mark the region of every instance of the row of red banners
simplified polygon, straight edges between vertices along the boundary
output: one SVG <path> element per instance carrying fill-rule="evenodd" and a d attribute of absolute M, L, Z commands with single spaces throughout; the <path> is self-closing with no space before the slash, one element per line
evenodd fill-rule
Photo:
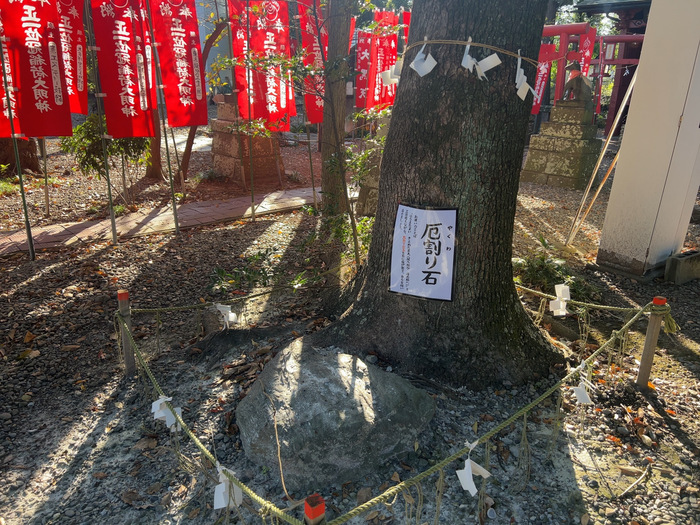
<path fill-rule="evenodd" d="M 175 127 L 207 124 L 207 97 L 194 0 L 150 0 L 150 5 L 144 0 L 90 0 L 99 74 L 108 134 L 115 138 L 155 135 L 154 115 L 157 99 L 153 43 L 149 26 L 149 7 L 153 26 L 159 27 L 157 46 L 169 125 Z M 0 117 L 0 137 L 10 137 L 13 130 L 16 135 L 30 137 L 72 135 L 71 113 L 87 114 L 86 38 L 83 30 L 84 0 L 0 0 L 0 32 L 5 75 L 0 87 L 3 102 Z"/>
<path fill-rule="evenodd" d="M 154 135 L 157 94 L 154 50 L 157 46 L 168 124 L 173 127 L 207 124 L 207 97 L 194 0 L 90 0 L 99 72 L 108 134 L 115 138 Z M 86 38 L 83 29 L 83 0 L 0 0 L 0 32 L 8 91 L 0 84 L 3 111 L 0 115 L 0 136 L 7 137 L 13 133 L 25 136 L 72 135 L 70 112 L 87 114 Z M 239 113 L 243 119 L 263 119 L 271 131 L 288 131 L 291 117 L 296 114 L 293 83 L 283 61 L 291 56 L 288 3 L 284 0 L 228 0 L 233 38 L 233 55 L 240 65 L 234 69 Z M 396 64 L 398 53 L 398 35 L 393 28 L 403 24 L 404 46 L 407 41 L 410 12 L 376 11 L 373 17 L 379 29 L 372 32 L 357 31 L 355 105 L 362 110 L 393 105 L 397 84 L 384 84 L 381 74 Z M 308 122 L 317 123 L 323 120 L 323 63 L 326 59 L 328 39 L 318 0 L 297 0 L 305 65 L 314 71 L 305 81 L 305 102 Z M 550 57 L 557 52 L 554 44 L 543 44 L 540 52 L 533 112 L 537 114 L 551 66 Z M 595 37 L 594 33 L 582 35 L 581 54 L 584 75 L 589 67 Z M 158 28 L 157 41 L 153 43 L 149 24 Z M 9 113 L 15 117 L 10 126 Z"/>

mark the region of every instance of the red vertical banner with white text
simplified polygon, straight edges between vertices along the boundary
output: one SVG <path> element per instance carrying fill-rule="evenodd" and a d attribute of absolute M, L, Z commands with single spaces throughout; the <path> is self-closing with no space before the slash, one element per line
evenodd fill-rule
<path fill-rule="evenodd" d="M 122 2 L 116 2 L 112 0 L 91 0 L 94 36 L 98 50 L 97 54 L 101 88 L 104 95 L 104 107 L 108 132 L 113 138 L 134 137 L 154 137 L 154 117 L 149 84 L 149 63 L 145 42 L 143 14 L 138 0 L 126 0 Z"/>
<path fill-rule="evenodd" d="M 325 87 L 325 83 L 323 71 L 324 66 L 323 61 L 328 51 L 328 35 L 322 19 L 318 0 L 298 0 L 298 5 L 304 53 L 303 61 L 305 66 L 313 68 L 314 73 L 305 78 L 305 94 L 304 98 L 308 122 L 313 123 L 319 123 L 323 121 L 323 114 Z"/>
<path fill-rule="evenodd" d="M 588 77 L 591 62 L 593 54 L 596 37 L 596 27 L 591 27 L 588 33 L 580 35 L 579 50 L 582 56 L 581 67 L 581 74 Z"/>
<path fill-rule="evenodd" d="M 0 119 L 0 137 L 5 138 L 12 137 L 13 130 L 16 135 L 21 134 L 20 125 L 17 112 L 18 107 L 14 81 L 14 66 L 11 60 L 10 54 L 5 42 L 5 36 L 4 25 L 6 14 L 0 6 L 0 52 L 2 52 L 2 59 L 4 66 L 4 75 L 0 84 L 0 95 L 2 95 Z M 7 84 L 7 92 L 5 89 L 5 79 Z M 12 121 L 9 120 L 12 115 Z"/>
<path fill-rule="evenodd" d="M 63 66 L 71 113 L 88 114 L 88 91 L 86 53 L 86 38 L 83 21 L 84 10 L 83 8 L 84 0 L 58 0 L 57 7 L 59 18 L 58 28 L 61 41 Z"/>
<path fill-rule="evenodd" d="M 370 109 L 376 107 L 383 109 L 393 104 L 396 91 L 396 84 L 384 84 L 381 74 L 395 64 L 397 59 L 397 43 L 398 39 L 395 30 L 389 29 L 398 25 L 398 16 L 391 12 L 385 12 L 377 11 L 374 17 L 379 26 L 372 38 L 371 59 L 368 78 L 368 94 L 366 108 Z"/>
<path fill-rule="evenodd" d="M 541 45 L 539 53 L 537 73 L 533 90 L 534 90 L 533 104 L 531 112 L 532 116 L 538 114 L 541 108 L 542 101 L 546 86 L 549 80 L 551 65 L 550 57 L 556 52 L 556 44 L 548 43 Z"/>
<path fill-rule="evenodd" d="M 199 125 L 206 125 L 208 121 L 207 101 L 196 11 L 194 0 L 150 0 L 152 23 L 159 30 L 153 33 L 157 41 L 159 62 L 164 88 L 164 96 L 169 127 L 177 127 Z"/>
<path fill-rule="evenodd" d="M 372 37 L 371 33 L 363 31 L 357 31 L 356 59 L 355 71 L 358 73 L 355 84 L 355 107 L 362 109 L 367 108 L 368 88 L 368 80 L 371 57 L 371 49 Z"/>
<path fill-rule="evenodd" d="M 236 86 L 239 91 L 238 103 L 239 113 L 243 118 L 264 119 L 267 127 L 270 131 L 290 131 L 290 117 L 296 113 L 294 102 L 293 89 L 288 69 L 282 62 L 290 57 L 289 22 L 288 5 L 286 1 L 270 0 L 247 1 L 239 0 L 229 0 L 229 8 L 232 24 L 234 57 L 242 64 L 249 52 L 254 64 L 247 64 L 251 67 L 240 66 L 236 67 Z M 250 115 L 248 111 L 249 100 L 251 108 Z M 250 13 L 245 9 L 248 4 L 250 8 Z"/>
<path fill-rule="evenodd" d="M 0 17 L 3 22 L 5 41 L 13 74 L 14 87 L 17 101 L 17 113 L 22 125 L 21 133 L 28 137 L 65 136 L 72 134 L 72 127 L 69 104 L 63 70 L 60 36 L 58 29 L 59 21 L 55 1 L 47 0 L 28 0 L 20 1 L 0 0 Z"/>
<path fill-rule="evenodd" d="M 411 11 L 403 11 L 401 14 L 401 22 L 404 26 L 403 30 L 404 42 L 404 47 L 408 45 L 409 32 L 411 16 Z"/>

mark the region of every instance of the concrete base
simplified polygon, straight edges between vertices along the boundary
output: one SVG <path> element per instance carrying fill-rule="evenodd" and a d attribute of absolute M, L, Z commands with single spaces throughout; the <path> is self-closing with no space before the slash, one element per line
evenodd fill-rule
<path fill-rule="evenodd" d="M 665 280 L 674 282 L 674 284 L 679 285 L 683 284 L 692 280 L 700 278 L 700 252 L 696 251 L 691 251 L 670 257 L 666 262 L 664 278 Z"/>
<path fill-rule="evenodd" d="M 649 271 L 642 275 L 631 273 L 620 267 L 606 264 L 594 263 L 588 263 L 585 268 L 594 271 L 603 272 L 615 274 L 623 277 L 635 280 L 641 283 L 648 283 L 664 275 L 664 271 L 662 267 L 656 268 Z"/>

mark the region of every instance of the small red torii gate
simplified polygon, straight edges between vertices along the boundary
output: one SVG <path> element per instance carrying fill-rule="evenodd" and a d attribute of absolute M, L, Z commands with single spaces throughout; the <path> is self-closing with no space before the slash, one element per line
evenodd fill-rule
<path fill-rule="evenodd" d="M 580 61 L 584 58 L 582 52 L 569 50 L 570 44 L 579 44 L 583 35 L 591 35 L 595 29 L 591 27 L 589 23 L 573 23 L 575 24 L 552 25 L 543 26 L 542 38 L 558 38 L 559 42 L 554 51 L 540 55 L 540 60 L 547 62 L 559 62 L 564 60 L 563 64 L 559 63 L 555 84 L 555 92 L 554 97 L 555 103 L 562 98 L 566 79 L 565 65 L 567 61 Z M 595 39 L 599 44 L 599 57 L 590 61 L 591 66 L 596 66 L 596 76 L 601 77 L 605 74 L 605 66 L 632 66 L 638 64 L 639 58 L 625 58 L 620 51 L 615 57 L 615 47 L 621 44 L 621 48 L 626 45 L 642 44 L 645 35 L 630 34 L 620 35 L 599 36 Z M 620 97 L 622 73 L 617 70 L 609 111 L 614 117 Z M 596 91 L 596 113 L 600 113 L 600 93 L 602 82 L 598 81 Z M 609 54 L 605 52 L 609 50 L 612 45 L 612 50 Z M 607 126 L 610 127 L 610 118 Z"/>

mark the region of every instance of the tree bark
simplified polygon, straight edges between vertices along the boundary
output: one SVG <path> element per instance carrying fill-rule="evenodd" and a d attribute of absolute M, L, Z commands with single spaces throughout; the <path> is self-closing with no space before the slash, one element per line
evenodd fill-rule
<path fill-rule="evenodd" d="M 161 134 L 160 121 L 156 110 L 154 120 L 154 137 L 151 138 L 149 147 L 150 151 L 150 161 L 147 167 L 145 178 L 158 181 L 165 179 L 163 172 L 161 152 Z"/>
<path fill-rule="evenodd" d="M 452 383 L 477 388 L 500 383 L 521 383 L 546 374 L 556 355 L 527 316 L 514 287 L 511 262 L 513 230 L 520 171 L 532 98 L 521 101 L 515 89 L 516 59 L 499 53 L 503 63 L 487 73 L 488 82 L 460 66 L 466 47 L 452 44 L 431 44 L 426 48 L 439 63 L 432 72 L 421 78 L 409 66 L 421 47 L 412 47 L 407 54 L 390 125 L 382 162 L 377 214 L 363 285 L 356 301 L 332 330 L 323 335 L 325 342 L 345 340 L 360 353 L 373 352 L 403 369 Z M 458 207 L 458 219 L 453 300 L 449 302 L 426 300 L 388 292 L 394 222 L 399 202 L 427 207 Z M 547 0 L 416 0 L 413 7 L 411 40 L 466 40 L 471 36 L 474 42 L 487 44 L 537 58 Z M 492 53 L 472 45 L 470 54 L 478 60 Z M 522 62 L 529 80 L 535 78 L 535 68 Z"/>
<path fill-rule="evenodd" d="M 346 60 L 348 48 L 349 30 L 353 4 L 353 0 L 329 0 L 327 23 L 329 36 L 328 55 L 325 59 L 325 87 L 324 118 L 321 133 L 322 180 L 323 212 L 328 215 L 335 215 L 347 211 L 344 182 L 345 170 L 344 154 L 346 81 L 349 73 L 349 67 Z"/>
<path fill-rule="evenodd" d="M 36 141 L 33 137 L 28 140 L 20 139 L 17 140 L 18 149 L 20 157 L 20 164 L 23 172 L 30 171 L 37 173 L 43 172 L 40 165 Z M 8 138 L 0 139 L 0 165 L 9 165 L 6 174 L 16 173 L 16 159 L 12 139 Z"/>

